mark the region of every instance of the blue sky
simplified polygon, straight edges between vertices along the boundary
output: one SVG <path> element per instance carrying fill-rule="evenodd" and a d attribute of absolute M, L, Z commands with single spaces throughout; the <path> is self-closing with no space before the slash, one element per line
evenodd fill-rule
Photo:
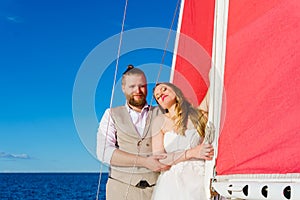
<path fill-rule="evenodd" d="M 111 91 L 117 55 L 117 41 L 121 28 L 125 0 L 106 1 L 102 0 L 80 0 L 76 1 L 66 0 L 46 0 L 42 1 L 34 0 L 0 0 L 0 7 L 0 121 L 0 172 L 83 172 L 98 171 L 100 167 L 100 162 L 96 160 L 94 153 L 94 138 L 98 127 L 94 124 L 85 123 L 85 107 L 80 107 L 80 112 L 76 110 L 77 122 L 88 127 L 85 134 L 79 131 L 74 120 L 74 101 L 82 102 L 94 110 L 98 120 L 110 103 Z M 151 35 L 144 34 L 144 27 L 153 27 L 170 28 L 177 0 L 154 0 L 150 1 L 142 0 L 129 0 L 128 5 L 125 26 L 125 31 L 136 30 L 132 33 L 139 35 L 125 34 L 123 40 L 124 50 L 132 44 L 139 45 L 138 38 L 152 42 Z M 150 48 L 142 43 L 140 49 L 134 46 L 135 50 L 122 54 L 119 61 L 118 81 L 125 66 L 130 63 L 143 68 L 151 76 L 157 74 L 162 58 L 163 50 Z M 83 87 L 79 93 L 80 99 L 73 95 L 74 90 L 74 84 L 83 72 L 86 65 L 93 56 L 97 57 L 98 63 L 94 67 L 101 71 L 94 73 L 97 77 L 96 92 L 88 94 L 94 97 L 94 102 L 86 100 L 84 94 L 88 89 Z M 165 82 L 168 78 L 172 55 L 169 52 L 166 56 L 160 80 Z M 113 105 L 124 104 L 124 100 L 119 90 L 116 86 Z M 162 37 L 153 37 L 161 40 L 153 41 L 163 47 L 166 41 L 166 35 L 162 33 Z M 110 64 L 100 62 L 109 56 L 114 57 Z M 151 82 L 147 100 L 151 100 Z M 149 33 L 156 32 L 161 29 L 151 28 Z M 83 81 L 89 86 L 89 79 Z M 102 49 L 108 44 L 107 51 Z M 149 81 L 153 82 L 154 77 Z M 145 29 L 148 34 L 149 29 Z M 174 38 L 170 38 L 172 43 Z M 169 44 L 171 49 L 173 44 Z"/>

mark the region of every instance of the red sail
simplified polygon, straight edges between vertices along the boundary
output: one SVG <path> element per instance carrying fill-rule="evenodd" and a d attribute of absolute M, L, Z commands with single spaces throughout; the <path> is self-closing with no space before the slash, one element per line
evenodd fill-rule
<path fill-rule="evenodd" d="M 227 111 L 222 113 L 222 118 L 218 146 L 218 156 L 216 162 L 217 175 L 240 174 L 273 174 L 300 173 L 300 155 L 299 151 L 300 141 L 300 29 L 300 0 L 294 0 L 230 0 L 229 9 L 224 86 L 226 101 L 223 101 L 223 107 Z M 197 55 L 197 48 L 189 46 L 189 42 L 178 41 L 178 54 L 175 65 L 174 83 L 180 86 L 188 97 L 193 99 L 193 102 L 198 103 L 202 100 L 207 88 L 210 64 L 207 60 L 212 51 L 214 1 L 200 0 L 186 0 L 182 17 L 180 32 L 194 38 L 205 50 L 207 54 L 205 57 L 202 49 Z M 192 56 L 185 56 L 185 54 L 192 54 Z"/>
<path fill-rule="evenodd" d="M 300 139 L 300 39 L 300 0 L 269 0 L 265 1 L 255 0 L 231 0 L 229 6 L 228 28 L 224 87 L 227 101 L 225 118 L 219 139 L 219 152 L 216 166 L 218 174 L 243 174 L 300 173 L 300 155 L 299 151 Z"/>
<path fill-rule="evenodd" d="M 176 83 L 185 93 L 185 94 L 196 106 L 202 100 L 206 92 L 209 83 L 208 78 L 208 74 L 211 64 L 212 45 L 213 37 L 214 4 L 214 0 L 206 1 L 208 0 L 187 0 L 182 2 L 183 10 L 181 10 L 182 17 L 181 26 L 179 21 L 178 30 L 181 34 L 178 41 L 177 55 L 176 58 L 174 74 L 172 82 Z"/>

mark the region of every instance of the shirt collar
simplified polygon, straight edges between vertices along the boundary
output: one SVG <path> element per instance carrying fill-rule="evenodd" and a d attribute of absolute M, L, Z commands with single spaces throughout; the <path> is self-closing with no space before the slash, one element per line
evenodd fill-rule
<path fill-rule="evenodd" d="M 146 103 L 144 107 L 142 108 L 141 113 L 143 113 L 145 111 L 149 111 L 150 107 L 151 106 Z M 127 101 L 125 104 L 125 106 L 126 108 L 129 113 L 132 112 L 137 112 L 135 111 L 131 108 L 129 106 Z"/>

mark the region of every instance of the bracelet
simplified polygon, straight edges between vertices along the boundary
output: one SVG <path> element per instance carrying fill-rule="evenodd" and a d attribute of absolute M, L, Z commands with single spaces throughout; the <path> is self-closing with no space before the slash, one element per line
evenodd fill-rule
<path fill-rule="evenodd" d="M 187 160 L 186 153 L 187 155 L 187 150 L 185 150 L 184 153 L 184 159 Z"/>
<path fill-rule="evenodd" d="M 175 161 L 174 158 L 175 157 L 175 153 L 172 153 L 172 163 L 176 162 Z"/>

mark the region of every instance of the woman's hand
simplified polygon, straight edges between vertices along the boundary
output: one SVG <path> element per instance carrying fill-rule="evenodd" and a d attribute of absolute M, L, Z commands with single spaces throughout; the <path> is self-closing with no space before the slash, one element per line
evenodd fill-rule
<path fill-rule="evenodd" d="M 212 145 L 210 144 L 206 144 L 203 142 L 195 147 L 188 150 L 187 150 L 186 154 L 186 158 L 189 159 L 199 159 L 208 160 L 212 160 L 212 159 L 214 155 L 214 149 Z"/>

